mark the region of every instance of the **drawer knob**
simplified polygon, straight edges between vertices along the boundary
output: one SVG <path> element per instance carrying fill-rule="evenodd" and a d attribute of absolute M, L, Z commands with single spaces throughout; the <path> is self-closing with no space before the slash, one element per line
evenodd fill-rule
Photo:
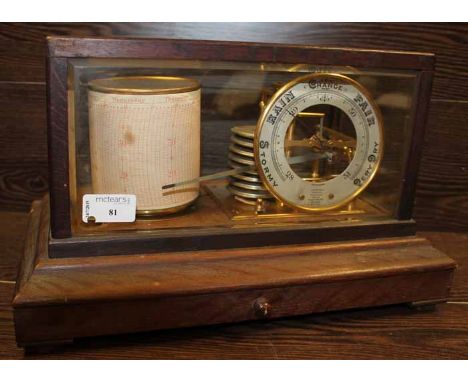
<path fill-rule="evenodd" d="M 271 306 L 265 298 L 261 297 L 255 300 L 253 305 L 255 313 L 257 317 L 267 317 L 271 308 Z"/>

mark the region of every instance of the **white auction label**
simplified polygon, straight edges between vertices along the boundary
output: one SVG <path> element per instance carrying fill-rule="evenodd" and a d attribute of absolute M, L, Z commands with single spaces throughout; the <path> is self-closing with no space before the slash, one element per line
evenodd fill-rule
<path fill-rule="evenodd" d="M 83 196 L 82 211 L 82 218 L 83 222 L 87 223 L 91 220 L 100 223 L 134 222 L 136 214 L 136 196 L 127 194 L 86 194 Z"/>

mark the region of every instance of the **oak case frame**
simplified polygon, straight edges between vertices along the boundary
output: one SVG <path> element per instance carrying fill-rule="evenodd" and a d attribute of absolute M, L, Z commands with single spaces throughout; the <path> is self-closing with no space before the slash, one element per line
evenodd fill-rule
<path fill-rule="evenodd" d="M 48 131 L 49 168 L 50 199 L 51 205 L 51 236 L 55 239 L 71 238 L 72 234 L 71 228 L 68 135 L 68 116 L 67 85 L 68 59 L 75 58 L 193 59 L 198 60 L 239 61 L 278 63 L 308 63 L 318 65 L 345 65 L 384 69 L 409 69 L 417 71 L 414 99 L 416 102 L 413 108 L 411 146 L 407 150 L 398 206 L 395 216 L 397 220 L 411 220 L 414 200 L 415 188 L 432 82 L 435 58 L 433 54 L 409 52 L 371 50 L 273 44 L 187 40 L 136 38 L 70 38 L 48 37 L 47 76 Z"/>
<path fill-rule="evenodd" d="M 139 39 L 49 38 L 47 73 L 50 181 L 50 197 L 33 203 L 22 261 L 20 266 L 13 303 L 17 343 L 22 346 L 72 341 L 79 337 L 261 319 L 353 308 L 415 302 L 432 304 L 447 300 L 455 267 L 454 261 L 432 247 L 427 240 L 414 236 L 414 223 L 411 219 L 415 185 L 433 73 L 434 56 L 430 54 L 264 44 L 177 40 Z M 310 243 L 310 231 L 291 230 L 290 235 L 268 235 L 279 237 L 274 243 L 267 243 L 260 233 L 252 232 L 241 247 L 224 249 L 222 240 L 214 240 L 210 234 L 180 243 L 178 238 L 168 242 L 172 252 L 156 247 L 151 237 L 132 242 L 124 237 L 90 242 L 71 239 L 68 157 L 67 73 L 68 59 L 74 57 L 162 58 L 221 59 L 232 61 L 283 62 L 365 66 L 371 68 L 413 69 L 418 70 L 411 146 L 408 150 L 396 219 L 382 224 L 367 224 L 346 230 L 323 230 L 317 233 L 328 243 Z M 204 250 L 190 248 L 191 243 L 201 244 Z M 100 251 L 107 251 L 107 256 L 98 256 Z M 269 303 L 268 312 L 260 308 Z M 338 234 L 342 241 L 334 242 Z"/>

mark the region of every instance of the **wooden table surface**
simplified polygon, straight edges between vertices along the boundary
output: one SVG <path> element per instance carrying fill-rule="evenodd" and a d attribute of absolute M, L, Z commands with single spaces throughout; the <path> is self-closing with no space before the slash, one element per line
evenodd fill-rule
<path fill-rule="evenodd" d="M 24 358 L 55 359 L 234 359 L 437 359 L 466 359 L 468 355 L 468 233 L 426 232 L 421 234 L 431 240 L 434 245 L 457 261 L 458 266 L 449 303 L 441 305 L 434 311 L 416 311 L 403 306 L 397 306 L 330 313 L 263 322 L 257 322 L 124 335 L 110 336 L 77 340 L 73 345 L 27 352 L 16 346 L 12 310 L 10 304 L 15 284 L 17 263 L 22 250 L 28 214 L 16 212 L 0 212 L 0 359 L 20 359 Z"/>

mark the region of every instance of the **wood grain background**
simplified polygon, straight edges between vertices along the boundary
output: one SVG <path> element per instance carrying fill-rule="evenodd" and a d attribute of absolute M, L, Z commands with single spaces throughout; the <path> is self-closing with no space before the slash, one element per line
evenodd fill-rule
<path fill-rule="evenodd" d="M 74 36 L 140 36 L 290 43 L 348 47 L 407 50 L 432 52 L 436 54 L 436 71 L 428 125 L 417 191 L 415 216 L 421 229 L 453 230 L 466 230 L 468 226 L 468 122 L 468 24 L 423 23 L 413 24 L 388 23 L 128 23 L 0 23 L 0 209 L 26 211 L 32 199 L 40 197 L 47 189 L 45 81 L 45 37 L 49 35 Z"/>

